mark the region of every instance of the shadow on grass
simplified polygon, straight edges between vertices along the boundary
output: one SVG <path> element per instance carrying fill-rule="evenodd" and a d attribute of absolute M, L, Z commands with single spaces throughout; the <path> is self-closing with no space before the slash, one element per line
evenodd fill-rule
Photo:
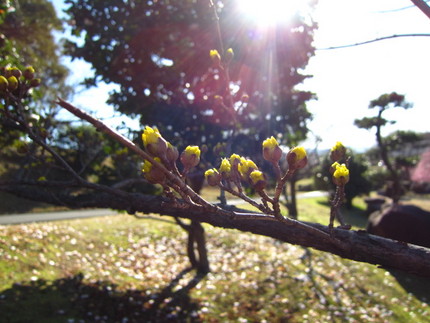
<path fill-rule="evenodd" d="M 11 194 L 4 192 L 0 192 L 0 200 L 3 203 L 0 203 L 0 215 L 7 214 L 27 213 L 39 209 L 39 210 L 50 209 L 57 209 L 53 206 L 45 203 L 32 201 L 22 198 L 17 197 Z"/>
<path fill-rule="evenodd" d="M 397 281 L 403 288 L 405 291 L 412 294 L 421 301 L 426 303 L 430 305 L 430 279 L 428 278 L 418 276 L 399 271 L 398 270 L 390 269 L 389 272 Z"/>
<path fill-rule="evenodd" d="M 15 284 L 9 289 L 0 292 L 0 310 L 2 322 L 130 322 L 145 322 L 152 321 L 157 322 L 164 321 L 175 322 L 179 321 L 196 322 L 201 321 L 198 314 L 199 304 L 192 301 L 189 295 L 190 290 L 196 286 L 205 276 L 197 273 L 186 285 L 178 285 L 192 269 L 185 269 L 164 288 L 159 293 L 152 290 L 128 290 L 124 291 L 118 290 L 116 285 L 105 281 L 100 281 L 93 283 L 84 282 L 82 274 L 53 281 L 38 280 L 33 282 L 22 284 Z"/>

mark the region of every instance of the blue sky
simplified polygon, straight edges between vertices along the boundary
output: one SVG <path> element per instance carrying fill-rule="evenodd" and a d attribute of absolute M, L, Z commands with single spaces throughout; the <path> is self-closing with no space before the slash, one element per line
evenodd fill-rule
<path fill-rule="evenodd" d="M 375 145 L 375 137 L 373 132 L 359 129 L 353 125 L 354 119 L 375 115 L 376 111 L 368 109 L 369 102 L 384 93 L 395 91 L 406 96 L 407 100 L 413 103 L 414 107 L 408 110 L 396 109 L 386 112 L 386 118 L 396 120 L 396 124 L 385 128 L 385 134 L 400 129 L 421 132 L 429 131 L 428 113 L 430 102 L 428 95 L 430 82 L 430 37 L 411 37 L 380 41 L 366 45 L 334 50 L 317 50 L 305 71 L 314 77 L 305 81 L 302 88 L 315 92 L 319 100 L 310 102 L 308 106 L 315 119 L 308 125 L 313 133 L 304 144 L 307 148 L 315 148 L 315 135 L 322 138 L 318 148 L 329 148 L 337 141 L 342 141 L 345 145 L 358 151 L 362 151 Z M 315 34 L 314 45 L 319 49 L 334 46 L 350 44 L 396 34 L 421 33 L 430 34 L 430 21 L 417 7 L 398 10 L 412 5 L 411 0 L 364 0 L 360 1 L 344 0 L 320 0 L 314 18 L 319 22 L 319 28 Z M 78 93 L 71 102 L 90 111 L 104 111 L 103 116 L 109 124 L 114 125 L 125 119 L 120 117 L 105 105 L 109 90 L 115 86 L 102 84 L 98 88 Z M 87 63 L 75 61 L 71 66 L 74 72 L 69 81 L 76 85 L 87 73 L 91 73 Z M 63 6 L 63 1 L 55 0 L 54 4 L 59 11 Z M 137 127 L 137 120 L 127 120 L 128 124 Z"/>

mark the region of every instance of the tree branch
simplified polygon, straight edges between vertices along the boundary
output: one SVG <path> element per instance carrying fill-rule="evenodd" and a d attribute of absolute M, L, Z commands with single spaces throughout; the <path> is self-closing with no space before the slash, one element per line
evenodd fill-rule
<path fill-rule="evenodd" d="M 315 50 L 330 50 L 346 48 L 358 46 L 367 44 L 379 41 L 396 38 L 409 37 L 430 37 L 430 34 L 396 34 L 394 35 L 386 36 L 366 41 L 350 44 L 337 46 L 333 46 L 324 48 L 319 48 Z"/>
<path fill-rule="evenodd" d="M 66 201 L 75 199 L 79 201 L 79 206 L 104 207 L 127 210 L 131 213 L 139 212 L 154 213 L 208 223 L 216 227 L 237 229 L 274 238 L 286 242 L 329 252 L 350 259 L 402 270 L 408 272 L 430 277 L 430 250 L 425 248 L 406 244 L 374 236 L 362 231 L 357 232 L 340 229 L 330 229 L 325 226 L 284 218 L 284 221 L 279 221 L 271 215 L 250 213 L 243 213 L 219 208 L 207 202 L 160 164 L 158 166 L 175 184 L 180 185 L 180 190 L 193 198 L 194 201 L 201 201 L 201 205 L 195 204 L 178 203 L 162 197 L 150 196 L 134 193 L 129 193 L 111 188 L 99 191 L 94 186 L 94 191 L 89 198 L 84 196 L 62 196 L 60 200 Z M 89 122 L 98 129 L 132 150 L 143 158 L 155 163 L 152 157 L 133 143 L 108 127 L 103 123 L 63 100 L 59 99 L 57 103 L 80 118 Z M 122 198 L 117 199 L 115 191 L 121 192 Z M 12 190 L 11 186 L 7 186 L 2 189 L 8 191 Z M 128 194 L 129 198 L 124 198 L 124 194 Z"/>
<path fill-rule="evenodd" d="M 101 121 L 95 118 L 64 100 L 59 97 L 56 103 L 79 118 L 92 124 L 98 130 L 106 134 L 119 143 L 128 148 L 142 158 L 148 160 L 153 165 L 161 170 L 169 180 L 171 180 L 179 189 L 201 205 L 211 209 L 212 205 L 205 200 L 169 170 L 162 164 L 154 160 L 154 158 L 131 141 L 107 126 Z"/>
<path fill-rule="evenodd" d="M 55 187 L 51 190 L 47 187 L 42 187 L 37 190 L 30 186 L 10 183 L 0 183 L 0 190 L 26 198 L 57 204 L 59 200 L 66 205 L 78 207 L 100 207 L 127 210 L 131 213 L 136 212 L 153 213 L 192 220 L 210 224 L 216 227 L 243 231 L 270 237 L 288 243 L 309 247 L 334 254 L 344 258 L 377 265 L 389 269 L 396 269 L 430 278 L 430 249 L 388 239 L 372 235 L 362 230 L 358 231 L 343 230 L 338 228 L 333 229 L 332 238 L 326 238 L 322 235 L 315 235 L 305 227 L 311 227 L 315 230 L 329 234 L 329 228 L 318 224 L 293 221 L 302 225 L 293 225 L 281 222 L 268 215 L 251 213 L 242 213 L 225 210 L 222 214 L 218 212 L 209 210 L 205 212 L 194 208 L 172 203 L 164 197 L 132 193 L 120 192 L 127 195 L 126 199 L 119 199 L 106 192 L 95 191 L 90 193 L 75 196 L 60 193 L 63 191 Z"/>
<path fill-rule="evenodd" d="M 430 19 L 430 8 L 426 1 L 422 0 L 411 0 L 412 3 L 416 6 Z"/>

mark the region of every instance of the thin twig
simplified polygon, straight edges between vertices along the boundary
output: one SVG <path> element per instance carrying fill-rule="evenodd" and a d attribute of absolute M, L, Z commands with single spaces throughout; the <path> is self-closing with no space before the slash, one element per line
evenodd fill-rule
<path fill-rule="evenodd" d="M 430 37 L 430 34 L 425 33 L 423 34 L 398 34 L 387 36 L 377 38 L 370 40 L 365 41 L 351 44 L 336 46 L 327 47 L 323 48 L 318 48 L 315 50 L 330 50 L 346 48 L 358 46 L 368 44 L 379 41 L 397 38 L 408 37 Z"/>
<path fill-rule="evenodd" d="M 87 121 L 90 123 L 100 131 L 106 134 L 119 143 L 130 149 L 142 158 L 148 160 L 152 164 L 159 168 L 170 181 L 179 187 L 179 190 L 183 192 L 191 198 L 195 202 L 208 208 L 214 208 L 214 206 L 208 202 L 195 192 L 179 178 L 162 164 L 156 161 L 154 158 L 128 139 L 115 131 L 99 120 L 93 117 L 87 113 L 68 102 L 58 97 L 57 104 L 58 104 L 79 118 Z"/>
<path fill-rule="evenodd" d="M 253 206 L 262 212 L 266 214 L 273 214 L 273 211 L 261 204 L 252 199 L 246 195 L 240 192 L 238 192 L 234 190 L 229 187 L 222 184 L 219 184 L 220 188 L 241 199 Z"/>

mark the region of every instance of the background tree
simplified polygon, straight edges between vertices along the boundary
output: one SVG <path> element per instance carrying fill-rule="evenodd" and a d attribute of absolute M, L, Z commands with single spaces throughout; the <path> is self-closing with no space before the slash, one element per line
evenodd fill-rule
<path fill-rule="evenodd" d="M 38 104 L 40 107 L 47 104 L 52 107 L 56 107 L 53 101 L 59 95 L 66 96 L 70 93 L 71 88 L 67 86 L 65 81 L 68 75 L 68 69 L 60 62 L 60 47 L 57 43 L 54 38 L 53 32 L 62 30 L 62 22 L 57 16 L 54 8 L 51 2 L 44 0 L 22 0 L 11 5 L 8 1 L 3 1 L 5 9 L 0 18 L 0 32 L 3 45 L 0 50 L 2 65 L 13 64 L 14 66 L 23 67 L 28 65 L 37 66 L 39 71 L 43 71 L 44 81 L 38 89 L 39 97 L 31 104 Z"/>
<path fill-rule="evenodd" d="M 389 157 L 389 149 L 388 142 L 385 142 L 382 136 L 381 131 L 383 126 L 389 123 L 393 124 L 396 121 L 390 121 L 382 117 L 383 112 L 389 108 L 400 107 L 407 109 L 412 108 L 411 104 L 405 101 L 405 96 L 394 92 L 390 94 L 384 94 L 369 103 L 369 108 L 378 108 L 378 113 L 376 117 L 367 117 L 355 120 L 355 125 L 360 128 L 367 129 L 376 128 L 376 139 L 381 158 L 389 173 L 391 182 L 387 190 L 387 195 L 392 198 L 393 202 L 397 203 L 403 193 L 403 190 L 399 174 Z"/>
<path fill-rule="evenodd" d="M 62 29 L 61 21 L 57 18 L 55 10 L 51 3 L 45 0 L 25 0 L 17 2 L 1 1 L 2 5 L 0 16 L 0 49 L 1 69 L 9 65 L 23 68 L 29 65 L 37 66 L 44 76 L 44 81 L 34 94 L 37 99 L 28 104 L 27 116 L 37 117 L 37 122 L 46 129 L 53 127 L 58 108 L 54 103 L 58 95 L 67 97 L 71 91 L 65 81 L 69 71 L 60 61 L 60 49 L 56 42 L 52 33 Z M 11 124 L 0 113 L 0 130 L 3 134 L 0 139 L 0 148 L 13 144 L 17 140 L 22 138 L 22 133 L 15 124 Z"/>
<path fill-rule="evenodd" d="M 53 31 L 62 31 L 62 22 L 57 18 L 55 10 L 50 2 L 42 0 L 31 1 L 23 0 L 12 6 L 9 2 L 4 4 L 4 9 L 0 17 L 0 32 L 2 36 L 2 45 L 0 49 L 2 74 L 10 67 L 19 67 L 23 71 L 30 65 L 38 67 L 36 74 L 43 74 L 43 82 L 37 87 L 31 89 L 34 100 L 24 99 L 25 107 L 22 111 L 10 111 L 10 115 L 0 113 L 0 127 L 2 134 L 0 141 L 0 179 L 3 181 L 27 183 L 47 182 L 54 180 L 66 182 L 70 180 L 70 173 L 38 143 L 30 139 L 25 124 L 32 128 L 35 133 L 43 143 L 52 147 L 82 177 L 100 183 L 121 186 L 124 190 L 136 187 L 145 192 L 153 192 L 154 188 L 139 178 L 141 164 L 121 146 L 97 132 L 93 127 L 85 126 L 57 118 L 59 107 L 55 103 L 57 96 L 67 97 L 72 89 L 65 83 L 69 71 L 60 61 L 61 47 L 54 38 Z M 69 182 L 69 187 L 64 187 L 63 194 L 75 194 L 80 188 Z M 25 123 L 17 123 L 13 118 L 21 118 Z M 3 102 L 2 107 L 6 106 L 9 102 Z"/>
<path fill-rule="evenodd" d="M 269 27 L 262 27 L 241 13 L 238 1 L 228 0 L 222 2 L 222 8 L 214 8 L 210 6 L 211 1 L 139 1 L 132 3 L 117 1 L 103 3 L 93 0 L 68 0 L 71 25 L 73 34 L 84 37 L 84 42 L 68 42 L 69 54 L 75 58 L 82 58 L 93 65 L 95 75 L 85 81 L 88 86 L 94 85 L 100 80 L 119 84 L 121 88 L 112 92 L 109 101 L 118 111 L 133 117 L 139 117 L 142 124 L 156 125 L 168 140 L 184 149 L 188 141 L 198 145 L 206 144 L 209 148 L 205 155 L 205 160 L 215 165 L 217 156 L 211 153 L 217 143 L 228 141 L 227 154 L 232 150 L 261 162 L 260 143 L 269 136 L 276 134 L 281 143 L 291 147 L 305 139 L 308 131 L 307 124 L 311 117 L 306 107 L 306 102 L 314 97 L 311 92 L 295 89 L 308 76 L 301 73 L 314 53 L 312 42 L 316 25 L 309 16 L 304 17 L 298 13 L 287 22 Z M 234 50 L 234 57 L 229 57 L 228 71 L 224 73 L 216 63 L 208 67 L 208 55 L 210 50 L 217 48 L 223 58 L 228 57 L 225 50 L 230 47 Z M 292 200 L 289 204 L 290 213 L 296 215 L 294 181 L 291 185 Z M 312 1 L 310 8 L 317 2 Z"/>

